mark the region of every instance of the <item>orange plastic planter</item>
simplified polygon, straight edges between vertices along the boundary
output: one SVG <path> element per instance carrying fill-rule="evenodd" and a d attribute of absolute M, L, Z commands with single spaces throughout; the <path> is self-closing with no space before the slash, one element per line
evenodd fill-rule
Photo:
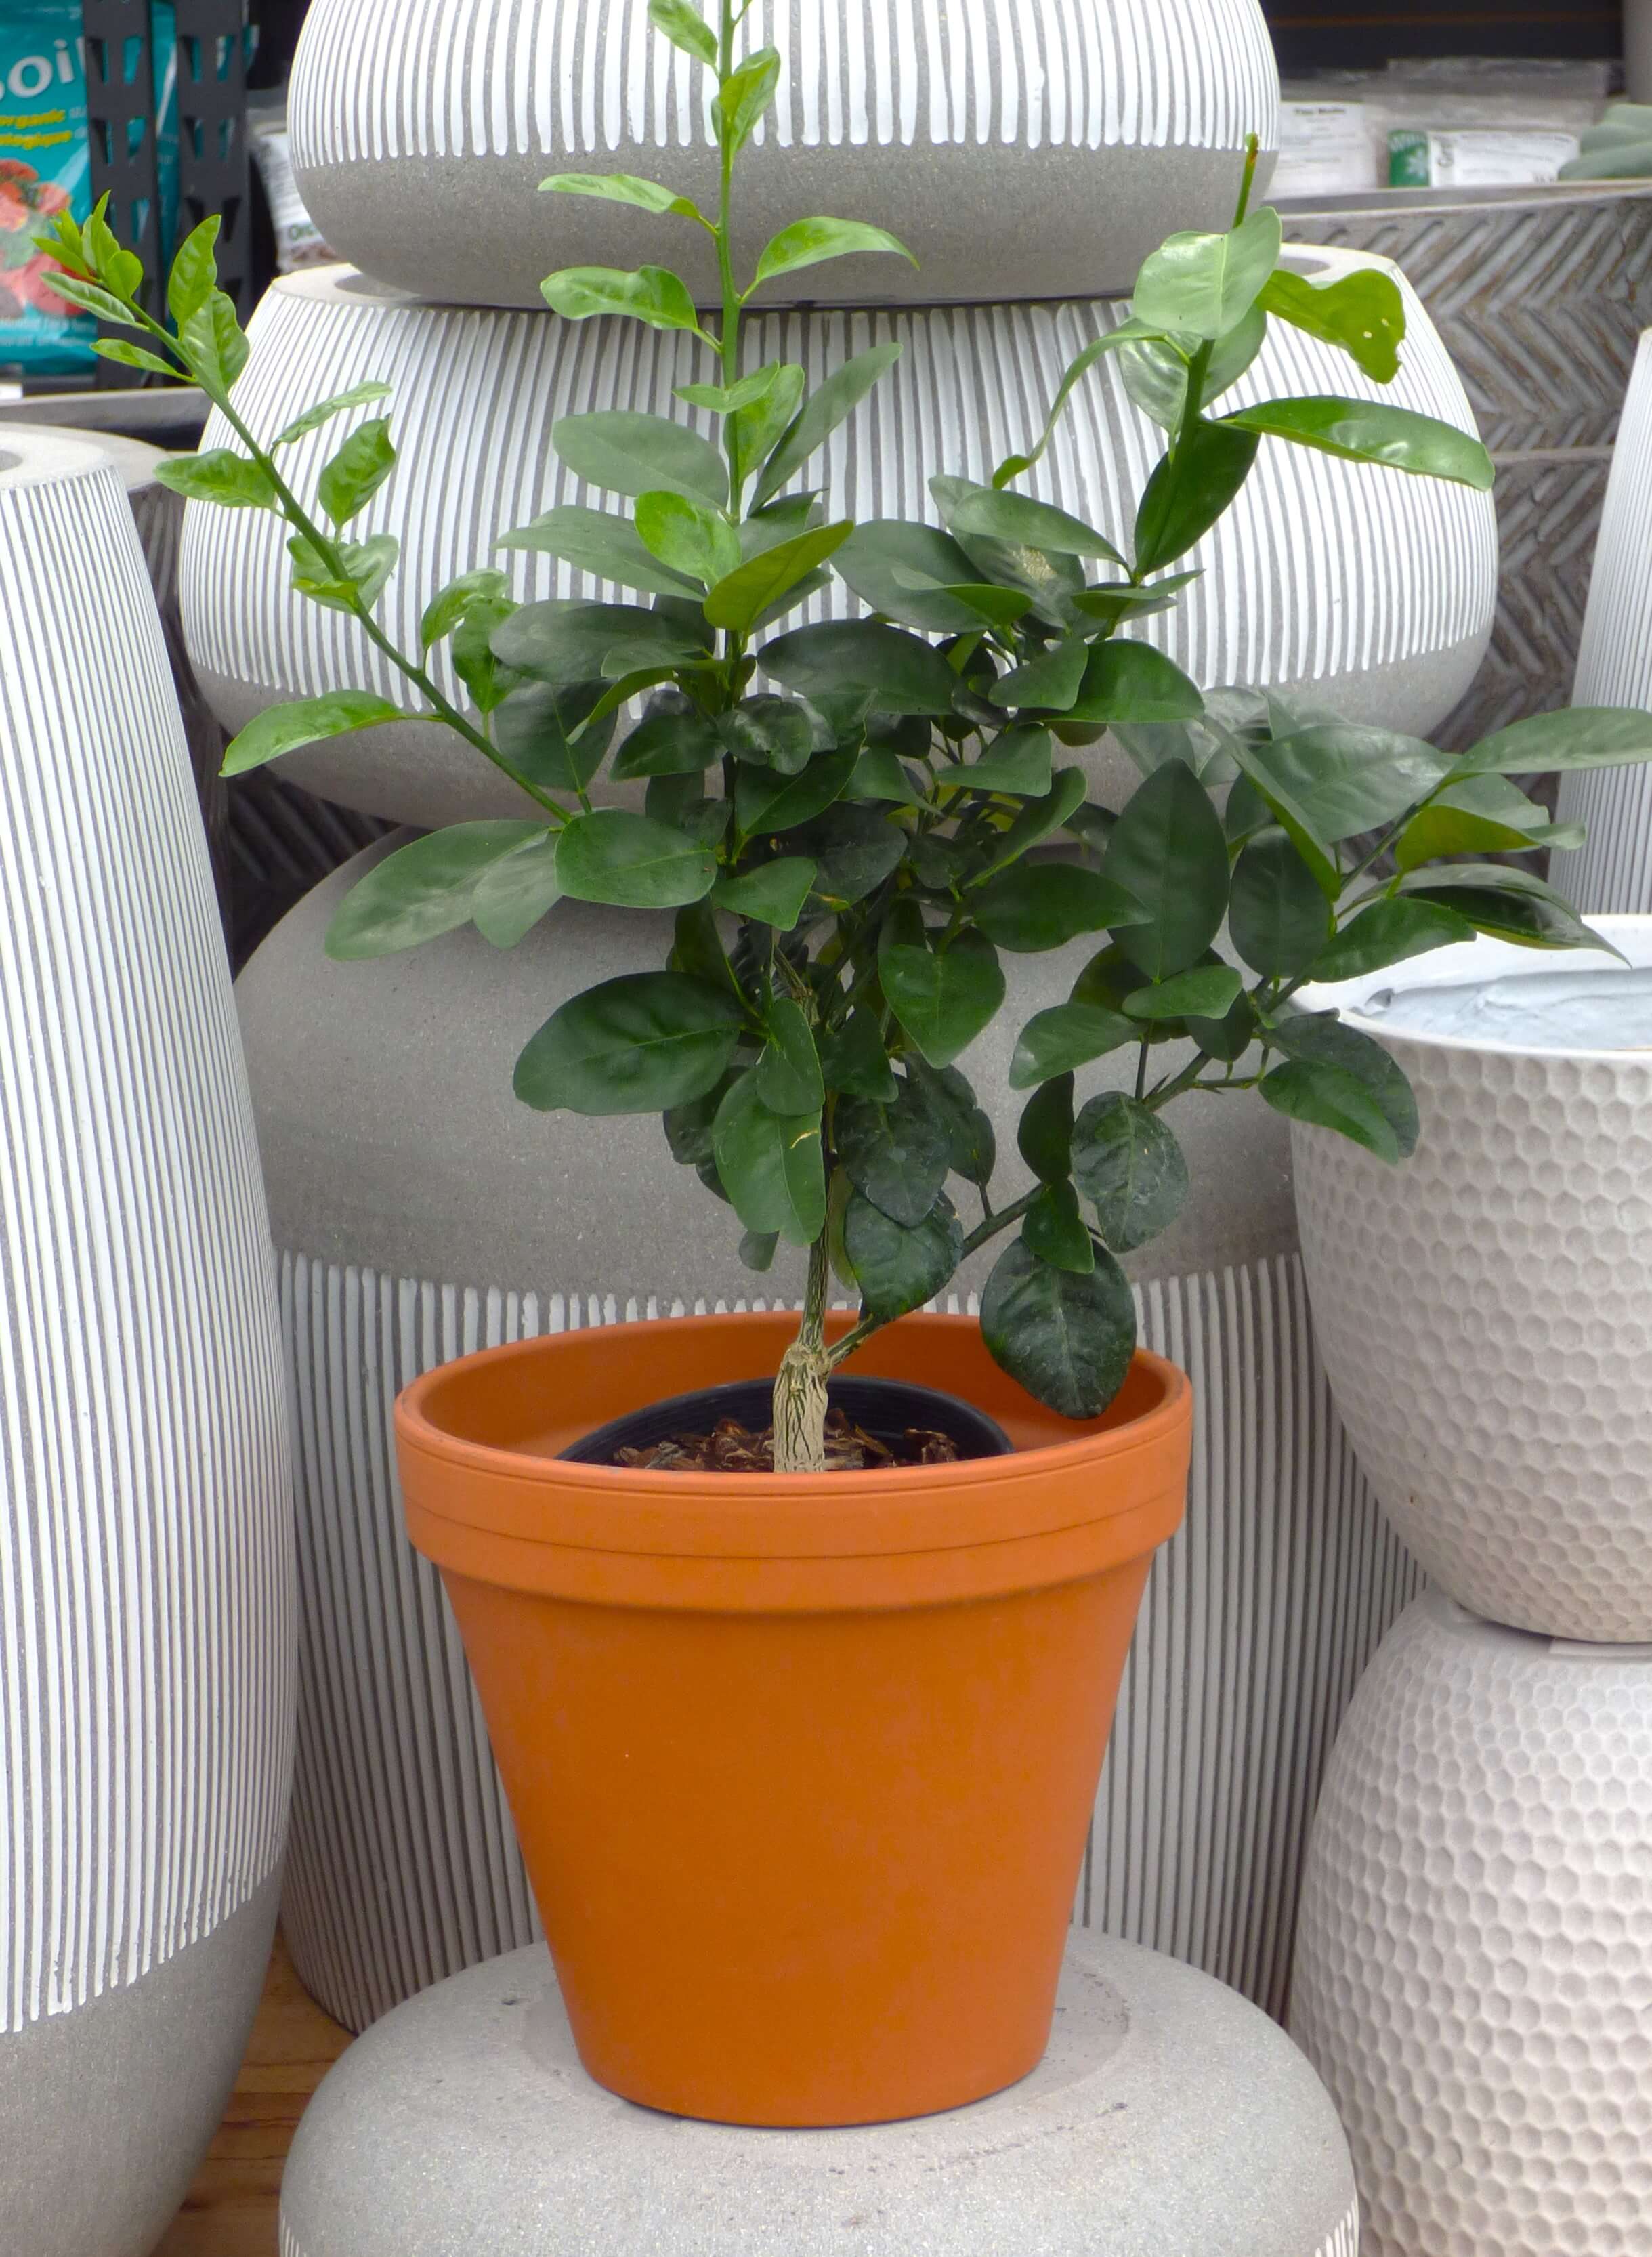
<path fill-rule="evenodd" d="M 654 1473 L 559 1462 L 555 1454 L 596 1424 L 668 1395 L 774 1370 L 795 1320 L 779 1313 L 678 1320 L 572 1332 L 481 1353 L 431 1372 L 397 1406 L 399 1459 L 412 1539 L 441 1569 L 477 1682 L 582 2058 L 593 2077 L 628 2098 L 687 2116 L 754 2125 L 840 2125 L 919 2115 L 978 2099 L 1025 2076 L 1041 2058 L 1117 1687 L 1152 1552 L 1180 1522 L 1190 1447 L 1191 1389 L 1175 1366 L 1139 1353 L 1122 1395 L 1104 1419 L 1076 1426 L 1041 1407 L 996 1367 L 970 1319 L 913 1316 L 875 1337 L 854 1368 L 961 1393 L 1001 1420 L 1017 1447 L 1003 1458 L 862 1475 L 725 1476 Z"/>

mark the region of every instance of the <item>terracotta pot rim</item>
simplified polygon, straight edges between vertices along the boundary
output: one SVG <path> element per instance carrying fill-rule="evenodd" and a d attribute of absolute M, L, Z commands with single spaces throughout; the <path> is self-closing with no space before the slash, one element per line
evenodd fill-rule
<path fill-rule="evenodd" d="M 403 1390 L 394 1406 L 398 1441 L 449 1465 L 509 1482 L 551 1478 L 562 1491 L 617 1504 L 627 1497 L 654 1506 L 674 1500 L 685 1505 L 759 1505 L 773 1525 L 777 1508 L 832 1503 L 840 1516 L 846 1506 L 916 1502 L 964 1489 L 1002 1488 L 1007 1468 L 1024 1474 L 1084 1469 L 1158 1445 L 1186 1419 L 1192 1383 L 1180 1367 L 1143 1348 L 1134 1351 L 1132 1372 L 1151 1374 L 1160 1390 L 1153 1407 L 1118 1423 L 1077 1422 L 1071 1441 L 1012 1450 L 1008 1456 L 847 1475 L 699 1474 L 591 1465 L 469 1440 L 433 1419 L 426 1405 L 462 1369 L 553 1357 L 573 1341 L 587 1346 L 593 1330 L 621 1332 L 629 1348 L 646 1348 L 646 1336 L 668 1328 L 680 1337 L 683 1327 L 752 1330 L 773 1327 L 775 1312 L 731 1312 L 699 1316 L 653 1319 L 540 1335 L 482 1350 L 427 1371 Z M 928 1329 L 950 1328 L 978 1336 L 978 1323 L 973 1317 L 925 1312 L 914 1314 Z M 853 1319 L 836 1311 L 828 1320 L 828 1337 L 847 1331 Z"/>

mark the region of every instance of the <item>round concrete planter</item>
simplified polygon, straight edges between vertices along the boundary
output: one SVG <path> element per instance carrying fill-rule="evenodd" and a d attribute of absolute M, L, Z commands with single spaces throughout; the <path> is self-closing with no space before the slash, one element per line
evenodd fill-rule
<path fill-rule="evenodd" d="M 302 407 L 368 376 L 392 383 L 401 466 L 351 529 L 398 536 L 403 561 L 381 609 L 404 648 L 416 648 L 420 610 L 444 580 L 491 558 L 497 534 L 564 500 L 604 501 L 564 473 L 549 444 L 554 417 L 607 404 L 681 414 L 671 387 L 693 371 L 681 340 L 630 324 L 444 308 L 390 296 L 343 269 L 280 280 L 252 321 L 253 357 L 236 397 L 255 428 L 275 429 Z M 1239 504 L 1186 561 L 1206 570 L 1177 611 L 1147 631 L 1200 681 L 1297 689 L 1356 718 L 1424 734 L 1458 700 L 1479 664 L 1489 634 L 1498 568 L 1491 497 L 1268 442 Z M 1119 303 L 770 316 L 759 323 L 753 355 L 786 354 L 819 378 L 849 355 L 886 336 L 904 343 L 901 361 L 818 459 L 831 500 L 858 519 L 934 516 L 926 475 L 939 466 L 981 479 L 1038 428 L 1072 356 L 1124 317 Z M 355 682 L 411 709 L 413 696 L 349 620 L 293 594 L 280 525 L 265 513 L 192 505 L 187 513 L 181 582 L 186 632 L 201 682 L 232 731 L 269 703 Z M 304 750 L 283 761 L 280 775 L 344 805 L 423 825 L 523 810 L 519 796 L 447 732 L 410 720 Z M 1083 383 L 1031 487 L 1122 536 L 1162 439 L 1125 395 L 1111 356 Z M 1463 389 L 1419 302 L 1408 291 L 1405 367 L 1392 387 L 1370 385 L 1345 357 L 1278 324 L 1232 401 L 1333 390 L 1375 396 L 1474 428 Z M 600 584 L 524 552 L 499 552 L 520 595 L 598 594 Z M 308 490 L 336 435 L 323 432 L 286 451 L 300 492 Z M 837 580 L 799 618 L 859 612 L 858 601 Z M 1303 252 L 1303 271 L 1339 272 L 1366 263 L 1343 252 Z M 437 678 L 457 695 L 440 653 Z"/>
<path fill-rule="evenodd" d="M 269 1234 L 216 907 L 161 629 L 122 478 L 99 449 L 45 434 L 4 431 L 0 445 L 0 1447 L 8 1470 L 0 1567 L 0 2246 L 34 2257 L 146 2257 L 182 2197 L 232 2085 L 266 1966 L 285 1835 L 291 1755 L 293 1636 L 287 1433 Z"/>
<path fill-rule="evenodd" d="M 913 2122 L 844 2131 L 747 2131 L 693 2125 L 628 2105 L 592 2084 L 581 2069 L 547 1953 L 526 1949 L 447 1983 L 406 2005 L 349 2049 L 324 2081 L 299 2131 L 282 2188 L 282 2257 L 442 2257 L 473 2247 L 585 2257 L 775 2257 L 852 2248 L 857 2257 L 999 2256 L 1010 2249 L 1081 2257 L 1358 2257 L 1359 2221 L 1346 2145 L 1324 2088 L 1281 2031 L 1231 1992 L 1184 1967 L 1113 1940 L 1079 1936 L 1069 1946 L 1049 2050 L 1031 2076 L 993 2099 Z"/>
<path fill-rule="evenodd" d="M 521 1862 L 457 1636 L 434 1573 L 406 1545 L 392 1471 L 389 1411 L 398 1388 L 460 1353 L 546 1330 L 801 1290 L 795 1275 L 754 1280 L 739 1264 L 726 1210 L 667 1159 L 656 1121 L 535 1114 L 513 1099 L 508 1069 L 519 1045 L 564 994 L 598 978 L 659 963 L 665 923 L 572 903 L 505 956 L 467 932 L 376 965 L 328 963 L 320 936 L 361 863 L 336 874 L 288 916 L 251 962 L 237 987 L 279 1245 L 298 1433 L 300 1583 L 309 1655 L 300 1685 L 298 1772 L 284 1922 L 302 1974 L 332 2013 L 359 2027 L 417 1988 L 536 1933 Z M 1177 1118 L 1196 1183 L 1187 1215 L 1138 1263 L 1143 1342 L 1184 1366 L 1196 1382 L 1196 1440 L 1187 1522 L 1155 1560 L 1124 1679 L 1078 1899 L 1079 1919 L 1190 1958 L 1276 2011 L 1281 2007 L 1303 1831 L 1330 1739 L 1357 1673 L 1415 1581 L 1355 1467 L 1314 1354 L 1294 1236 L 1284 1123 L 1249 1097 L 1191 1100 Z M 1013 1001 L 965 1063 L 997 1119 L 1006 1190 L 1017 1178 L 1008 1051 L 1025 1016 L 1063 991 L 1084 951 L 1071 959 L 1015 959 Z"/>
<path fill-rule="evenodd" d="M 1229 224 L 1247 133 L 1275 149 L 1279 81 L 1259 0 L 1077 0 L 1069 8 L 949 6 L 942 0 L 773 0 L 742 32 L 743 47 L 773 43 L 783 57 L 774 107 L 739 170 L 737 251 L 745 271 L 775 230 L 804 214 L 824 212 L 895 226 L 921 264 L 866 257 L 815 269 L 789 292 L 811 302 L 993 301 L 1127 289 L 1145 254 L 1171 229 Z M 300 193 L 330 245 L 370 273 L 448 302 L 539 306 L 540 278 L 556 265 L 678 264 L 702 303 L 718 302 L 714 257 L 702 230 L 594 202 L 538 197 L 538 182 L 550 171 L 622 171 L 665 180 L 715 212 L 717 158 L 704 107 L 705 75 L 653 32 L 638 0 L 315 0 L 295 54 L 291 96 L 293 156 Z"/>
<path fill-rule="evenodd" d="M 1652 707 L 1652 330 L 1642 335 L 1613 460 L 1591 583 L 1572 703 Z M 1586 823 L 1590 834 L 1583 848 L 1553 857 L 1554 881 L 1585 910 L 1652 911 L 1652 775 L 1641 766 L 1563 775 L 1558 800 L 1560 819 Z"/>
<path fill-rule="evenodd" d="M 1364 2218 L 1364 2257 L 1484 2250 L 1508 2257 L 1622 2257 L 1643 2246 L 1652 2196 L 1652 1648 L 1568 1645 L 1492 1625 L 1430 1593 L 1391 1632 L 1355 1697 L 1333 1758 L 1313 1830 L 1295 1970 L 1290 2027 L 1326 2081 L 1352 2143 Z"/>
<path fill-rule="evenodd" d="M 1296 1199 L 1315 1324 L 1335 1396 L 1358 1454 L 1397 1531 L 1431 1577 L 1476 1614 L 1542 1634 L 1616 1642 L 1652 1639 L 1652 1395 L 1646 1380 L 1652 1353 L 1652 1053 L 1530 1049 L 1388 1031 L 1360 1007 L 1386 987 L 1458 982 L 1553 968 L 1526 951 L 1483 938 L 1343 986 L 1301 991 L 1305 1008 L 1339 1008 L 1351 1024 L 1380 1038 L 1407 1072 L 1418 1098 L 1422 1134 L 1415 1157 L 1394 1169 L 1327 1130 L 1293 1130 Z M 1599 926 L 1636 966 L 1652 965 L 1652 918 L 1604 918 Z"/>

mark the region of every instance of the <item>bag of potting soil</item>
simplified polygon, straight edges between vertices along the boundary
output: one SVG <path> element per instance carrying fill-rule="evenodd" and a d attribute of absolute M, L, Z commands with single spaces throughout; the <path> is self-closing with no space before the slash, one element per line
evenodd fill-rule
<path fill-rule="evenodd" d="M 0 0 L 0 376 L 62 377 L 83 372 L 96 364 L 90 346 L 96 325 L 53 293 L 50 279 L 54 263 L 33 238 L 37 223 L 66 208 L 83 220 L 91 208 L 85 61 L 80 0 Z M 151 18 L 157 116 L 157 150 L 163 253 L 169 256 L 176 216 L 178 168 L 175 15 L 169 0 L 152 0 Z"/>

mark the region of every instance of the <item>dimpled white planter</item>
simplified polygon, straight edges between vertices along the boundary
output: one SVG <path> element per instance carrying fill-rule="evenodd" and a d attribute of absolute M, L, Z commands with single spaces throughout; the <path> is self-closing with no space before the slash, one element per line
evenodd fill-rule
<path fill-rule="evenodd" d="M 500 533 L 564 500 L 612 504 L 564 472 L 549 443 L 554 417 L 606 405 L 674 413 L 673 386 L 700 371 L 687 343 L 631 323 L 460 311 L 391 298 L 344 269 L 283 278 L 253 317 L 253 357 L 236 398 L 255 429 L 273 431 L 307 404 L 368 377 L 390 382 L 401 465 L 351 531 L 395 534 L 403 552 L 383 614 L 404 647 L 415 647 L 422 605 L 447 578 L 487 561 L 509 564 L 520 596 L 621 594 L 541 557 L 491 548 Z M 1492 497 L 1267 441 L 1239 505 L 1184 562 L 1205 570 L 1175 612 L 1143 630 L 1203 683 L 1294 687 L 1356 718 L 1425 734 L 1469 686 L 1489 639 L 1498 570 Z M 857 518 L 935 516 L 926 474 L 938 466 L 979 479 L 1039 429 L 1070 357 L 1125 316 L 1120 303 L 775 315 L 758 323 L 752 359 L 780 354 L 803 363 L 814 383 L 845 357 L 887 336 L 902 341 L 902 359 L 810 467 L 835 506 Z M 268 703 L 357 682 L 412 710 L 413 694 L 349 619 L 294 596 L 279 523 L 261 513 L 191 505 L 187 513 L 180 584 L 186 633 L 201 683 L 231 730 Z M 304 750 L 283 764 L 287 777 L 342 803 L 424 826 L 481 814 L 521 814 L 521 796 L 448 733 L 411 721 Z M 1163 438 L 1129 400 L 1109 357 L 1078 386 L 1050 453 L 1026 485 L 1122 539 Z M 1421 305 L 1408 289 L 1404 368 L 1392 387 L 1373 386 L 1341 354 L 1279 324 L 1231 401 L 1333 389 L 1379 398 L 1474 429 L 1465 394 Z M 286 451 L 303 492 L 337 436 L 330 428 Z M 859 602 L 837 580 L 796 618 L 860 614 Z M 1303 271 L 1329 276 L 1368 263 L 1345 252 L 1303 251 Z M 454 695 L 445 650 L 436 654 L 436 678 Z M 215 421 L 203 444 L 229 439 Z"/>
<path fill-rule="evenodd" d="M 779 294 L 816 302 L 992 301 L 1127 288 L 1145 253 L 1172 227 L 1225 227 L 1231 219 L 1246 135 L 1259 134 L 1270 174 L 1277 127 L 1279 81 L 1259 0 L 1073 0 L 1057 11 L 1023 0 L 766 0 L 742 26 L 741 52 L 770 42 L 783 58 L 775 104 L 742 167 L 738 211 L 743 268 L 775 230 L 805 213 L 828 213 L 894 225 L 921 265 L 865 257 L 810 272 Z M 657 222 L 622 209 L 588 206 L 575 221 L 534 205 L 538 183 L 549 171 L 621 171 L 663 180 L 715 211 L 717 167 L 700 70 L 651 31 L 645 0 L 314 0 L 294 60 L 290 110 L 299 187 L 328 244 L 366 272 L 447 302 L 534 305 L 559 233 L 577 234 L 579 262 L 630 266 L 659 257 L 681 265 L 702 303 L 718 301 L 714 261 L 702 230 L 677 221 L 666 253 Z"/>
<path fill-rule="evenodd" d="M 205 843 L 159 621 L 122 478 L 97 449 L 35 431 L 0 431 L 0 2247 L 20 2257 L 146 2257 L 180 2201 L 231 2088 L 267 1964 L 287 1813 L 294 1637 L 286 1418 L 267 1218 Z"/>
<path fill-rule="evenodd" d="M 1430 1593 L 1390 1633 L 1355 1697 L 1333 1758 L 1312 1833 L 1293 1985 L 1290 2027 L 1328 2084 L 1352 2145 L 1366 2257 L 1640 2257 L 1652 2221 L 1652 1647 L 1577 1645 L 1491 1625 Z"/>
<path fill-rule="evenodd" d="M 1577 705 L 1618 704 L 1652 708 L 1652 330 L 1642 335 L 1613 460 L 1591 583 L 1572 701 Z M 1652 775 L 1643 766 L 1563 775 L 1558 800 L 1558 819 L 1586 823 L 1590 834 L 1583 848 L 1552 857 L 1552 881 L 1585 910 L 1641 912 L 1652 910 Z"/>
<path fill-rule="evenodd" d="M 1340 1008 L 1352 1024 L 1380 1038 L 1404 1068 L 1417 1095 L 1423 1130 L 1415 1157 L 1395 1169 L 1324 1129 L 1293 1130 L 1295 1191 L 1315 1327 L 1337 1400 L 1359 1457 L 1394 1525 L 1430 1574 L 1474 1613 L 1545 1635 L 1606 1641 L 1652 1640 L 1652 1052 L 1543 1050 L 1392 1031 L 1359 1006 L 1383 988 L 1458 982 L 1611 959 L 1546 957 L 1482 938 L 1339 987 L 1301 991 L 1304 1008 Z M 1652 917 L 1596 920 L 1633 964 L 1652 966 Z"/>

